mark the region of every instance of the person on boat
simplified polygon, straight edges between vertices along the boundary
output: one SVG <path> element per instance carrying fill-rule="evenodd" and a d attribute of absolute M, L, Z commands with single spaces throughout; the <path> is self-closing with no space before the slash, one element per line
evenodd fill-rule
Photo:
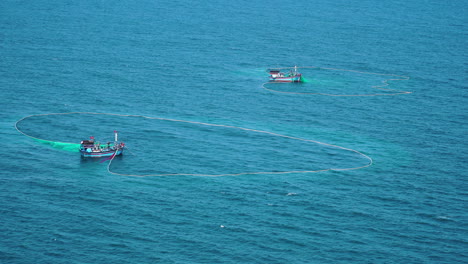
<path fill-rule="evenodd" d="M 95 151 L 100 151 L 101 150 L 100 147 L 100 142 L 95 142 L 95 143 L 94 147 Z"/>

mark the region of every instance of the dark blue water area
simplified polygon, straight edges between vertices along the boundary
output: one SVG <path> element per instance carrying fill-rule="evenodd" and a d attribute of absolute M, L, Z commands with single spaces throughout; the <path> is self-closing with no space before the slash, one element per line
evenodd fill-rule
<path fill-rule="evenodd" d="M 10 0 L 0 2 L 0 87 L 3 106 L 0 115 L 0 138 L 2 145 L 0 184 L 0 263 L 462 263 L 467 262 L 467 130 L 467 26 L 465 2 L 409 1 L 318 2 L 314 1 L 223 1 L 200 3 L 179 0 L 170 2 L 52 1 L 27 2 Z M 128 148 L 110 163 L 81 158 L 78 152 L 53 144 L 45 144 L 31 138 L 74 144 L 92 136 L 104 143 L 113 140 L 114 129 Z M 268 84 L 267 68 L 297 66 L 307 82 L 296 84 Z M 155 174 L 175 174 L 170 176 L 142 177 Z M 213 177 L 220 174 L 242 174 L 237 176 Z M 407 80 L 384 81 L 405 76 Z M 201 174 L 210 176 L 190 176 L 177 174 Z M 323 170 L 315 173 L 297 172 Z"/>

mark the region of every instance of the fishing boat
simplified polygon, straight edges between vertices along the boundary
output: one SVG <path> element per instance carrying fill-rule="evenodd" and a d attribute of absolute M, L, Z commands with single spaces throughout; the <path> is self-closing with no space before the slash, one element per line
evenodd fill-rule
<path fill-rule="evenodd" d="M 94 137 L 90 137 L 90 139 L 81 141 L 80 147 L 79 151 L 80 151 L 82 157 L 108 157 L 120 155 L 122 154 L 125 146 L 124 142 L 118 142 L 118 134 L 116 130 L 114 132 L 115 139 L 113 143 L 109 142 L 105 144 L 101 144 L 100 142 L 94 140 Z"/>
<path fill-rule="evenodd" d="M 269 78 L 270 82 L 302 82 L 302 74 L 297 72 L 297 65 L 296 67 L 295 65 L 294 70 L 291 70 L 287 73 L 281 72 L 281 69 L 278 68 L 268 69 L 269 74 L 270 74 Z"/>

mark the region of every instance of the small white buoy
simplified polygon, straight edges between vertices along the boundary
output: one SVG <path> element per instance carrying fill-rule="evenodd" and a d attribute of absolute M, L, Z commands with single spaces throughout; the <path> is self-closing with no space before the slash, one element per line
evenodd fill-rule
<path fill-rule="evenodd" d="M 222 228 L 226 227 L 224 225 L 220 225 L 221 229 Z"/>

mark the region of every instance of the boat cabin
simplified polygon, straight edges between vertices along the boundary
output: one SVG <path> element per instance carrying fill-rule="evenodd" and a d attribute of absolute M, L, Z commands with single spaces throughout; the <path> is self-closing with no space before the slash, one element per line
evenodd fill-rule
<path fill-rule="evenodd" d="M 283 75 L 284 74 L 279 71 L 281 70 L 271 69 L 270 68 L 269 73 L 271 76 L 271 77 L 275 78 L 278 77 L 282 77 Z"/>
<path fill-rule="evenodd" d="M 95 143 L 94 140 L 85 140 L 81 141 L 81 143 L 82 147 L 87 148 L 93 148 Z"/>

